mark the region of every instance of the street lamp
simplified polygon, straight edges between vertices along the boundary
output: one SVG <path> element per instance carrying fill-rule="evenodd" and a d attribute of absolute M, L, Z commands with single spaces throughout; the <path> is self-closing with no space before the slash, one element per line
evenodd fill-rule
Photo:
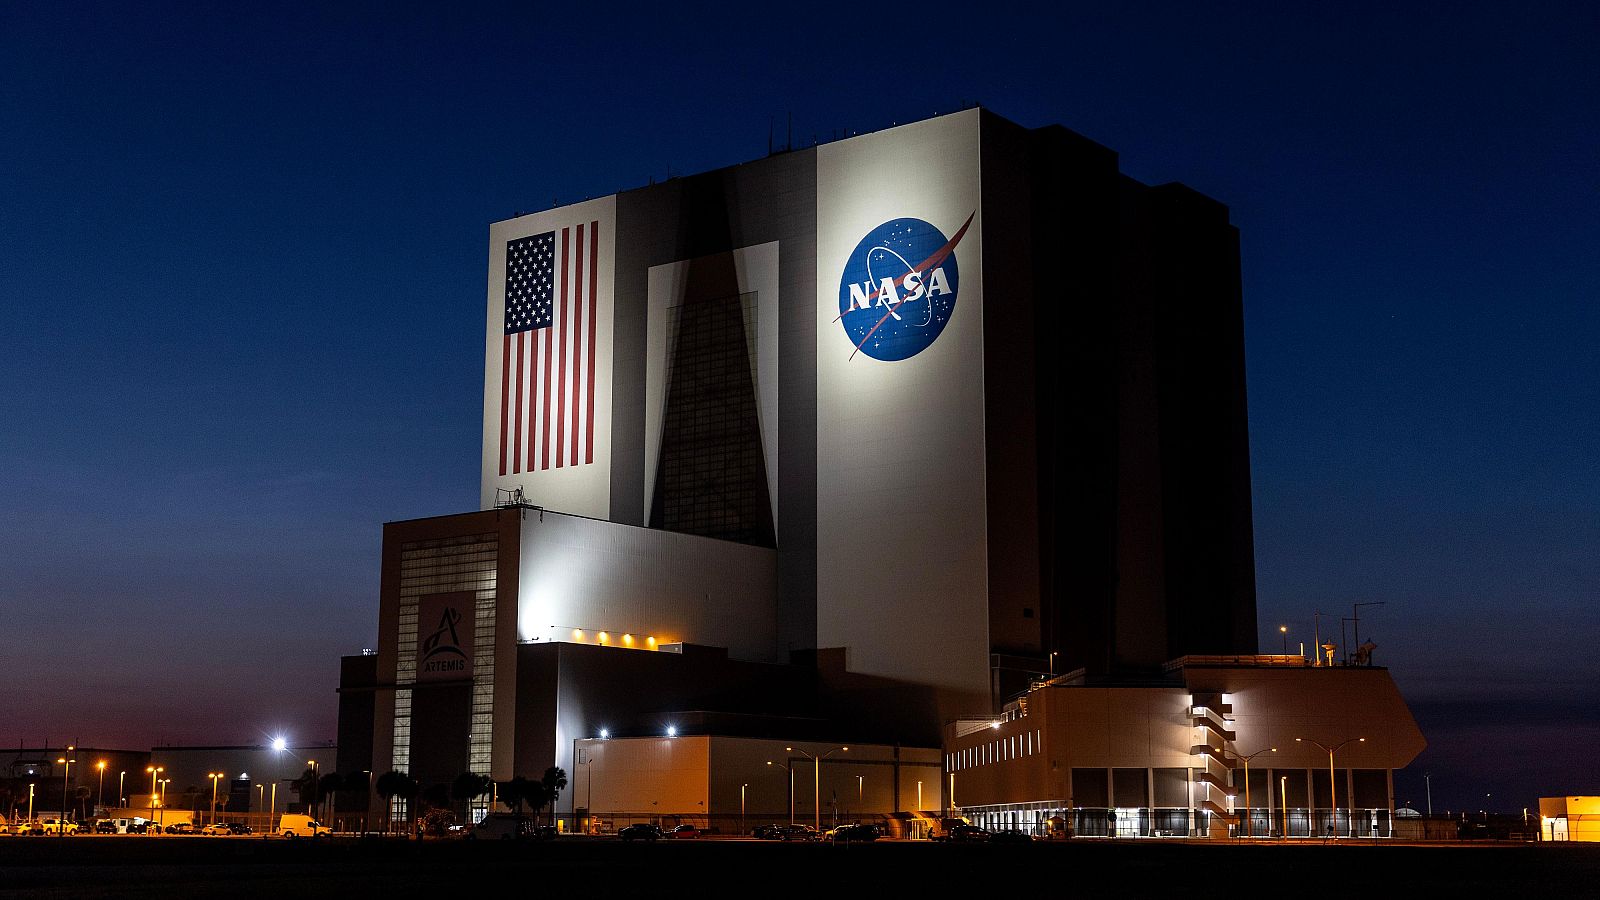
<path fill-rule="evenodd" d="M 274 738 L 271 745 L 275 753 L 274 776 L 271 788 L 271 801 L 269 807 L 269 814 L 267 822 L 267 831 L 272 830 L 275 817 L 275 807 L 277 783 L 281 778 L 281 766 L 282 754 L 286 747 L 286 741 L 282 736 Z"/>
<path fill-rule="evenodd" d="M 217 817 L 217 792 L 219 780 L 224 777 L 224 773 L 216 772 L 218 773 L 207 773 L 207 777 L 212 781 L 213 789 L 211 805 L 211 823 L 216 825 Z"/>
<path fill-rule="evenodd" d="M 1287 776 L 1280 776 L 1280 787 L 1279 796 L 1283 822 L 1282 831 L 1282 837 L 1286 839 L 1289 837 L 1288 832 L 1288 810 L 1286 792 Z"/>
<path fill-rule="evenodd" d="M 831 749 L 819 755 L 815 755 L 803 750 L 795 750 L 791 747 L 785 747 L 786 751 L 797 752 L 814 761 L 814 807 L 815 829 L 820 832 L 820 763 L 822 759 L 826 758 L 836 752 L 848 752 L 849 748 L 845 746 Z"/>
<path fill-rule="evenodd" d="M 1326 745 L 1314 740 L 1307 740 L 1297 737 L 1295 742 L 1310 742 L 1329 753 L 1330 779 L 1330 797 L 1333 819 L 1333 835 L 1337 838 L 1336 776 L 1334 766 L 1334 753 L 1351 742 L 1366 742 L 1364 737 L 1346 740 L 1330 748 Z M 1353 798 L 1351 798 L 1352 804 L 1349 824 L 1353 834 Z"/>
<path fill-rule="evenodd" d="M 150 820 L 155 820 L 156 816 L 157 793 L 158 776 L 164 771 L 164 767 L 149 766 L 146 771 L 152 775 L 151 787 Z"/>
<path fill-rule="evenodd" d="M 58 764 L 65 763 L 63 779 L 63 800 L 59 822 L 60 827 L 57 833 L 64 837 L 66 833 L 65 824 L 67 820 L 67 812 L 70 770 L 71 765 L 77 760 L 71 756 L 76 747 L 70 745 L 66 748 L 67 754 L 57 760 Z"/>
<path fill-rule="evenodd" d="M 311 792 L 312 802 L 308 811 L 316 818 L 321 799 L 321 795 L 317 762 L 313 759 L 307 759 L 308 768 L 311 773 Z"/>
<path fill-rule="evenodd" d="M 166 806 L 165 801 L 165 795 L 168 785 L 172 779 L 166 778 L 160 780 L 160 799 L 159 803 L 160 811 L 160 818 L 158 822 L 158 826 L 164 827 L 164 815 Z"/>
<path fill-rule="evenodd" d="M 119 808 L 126 808 L 125 780 L 126 770 L 120 770 L 119 775 L 118 794 Z"/>
<path fill-rule="evenodd" d="M 858 804 L 857 811 L 858 815 L 864 810 L 864 776 L 858 774 Z"/>
<path fill-rule="evenodd" d="M 1244 762 L 1244 777 L 1246 792 L 1245 818 L 1246 822 L 1246 837 L 1253 837 L 1253 818 L 1250 794 L 1249 764 L 1251 760 L 1260 755 L 1271 752 L 1277 752 L 1277 748 L 1273 747 L 1264 749 L 1248 755 L 1243 755 L 1233 752 L 1233 756 Z"/>
<path fill-rule="evenodd" d="M 102 760 L 95 765 L 98 770 L 97 808 L 103 808 L 103 782 L 106 765 L 106 761 Z"/>
<path fill-rule="evenodd" d="M 919 780 L 917 783 L 917 808 L 919 812 L 923 809 L 922 802 L 922 788 L 923 782 Z"/>
<path fill-rule="evenodd" d="M 1280 625 L 1279 628 L 1283 643 L 1283 655 L 1287 655 L 1287 626 Z"/>
<path fill-rule="evenodd" d="M 795 796 L 794 773 L 793 769 L 788 765 L 767 761 L 766 765 L 771 766 L 775 765 L 788 771 L 789 775 L 790 825 L 795 824 Z"/>
<path fill-rule="evenodd" d="M 749 784 L 744 782 L 741 786 L 741 825 L 740 832 L 742 836 L 745 832 L 746 824 L 746 792 Z"/>

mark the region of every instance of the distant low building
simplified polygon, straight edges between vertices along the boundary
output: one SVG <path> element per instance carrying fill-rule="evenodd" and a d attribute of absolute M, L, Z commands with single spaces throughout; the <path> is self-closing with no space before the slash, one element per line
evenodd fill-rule
<path fill-rule="evenodd" d="M 1541 830 L 1540 840 L 1551 841 L 1569 841 L 1600 842 L 1600 796 L 1566 796 L 1539 799 Z"/>

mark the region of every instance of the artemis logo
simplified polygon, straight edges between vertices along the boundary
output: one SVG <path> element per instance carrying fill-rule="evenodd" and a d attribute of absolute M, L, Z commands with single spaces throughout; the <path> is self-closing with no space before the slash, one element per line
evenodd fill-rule
<path fill-rule="evenodd" d="M 422 641 L 421 671 L 430 673 L 449 672 L 464 672 L 466 668 L 466 655 L 461 647 L 457 627 L 463 617 L 459 611 L 451 607 L 444 607 L 438 629 Z"/>
<path fill-rule="evenodd" d="M 971 216 L 949 240 L 934 225 L 916 218 L 892 219 L 873 229 L 861 240 L 846 262 L 840 286 L 838 319 L 855 348 L 851 358 L 859 351 L 881 361 L 900 361 L 914 356 L 933 344 L 951 318 L 959 291 L 959 268 L 955 249 L 971 224 Z"/>

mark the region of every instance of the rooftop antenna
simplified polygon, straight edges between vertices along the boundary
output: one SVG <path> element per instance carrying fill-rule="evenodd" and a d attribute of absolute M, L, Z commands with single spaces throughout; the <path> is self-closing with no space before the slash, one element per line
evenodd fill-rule
<path fill-rule="evenodd" d="M 513 488 L 496 488 L 495 509 L 517 508 L 522 510 L 522 517 L 526 518 L 526 511 L 531 509 L 539 511 L 539 521 L 543 521 L 544 508 L 531 503 L 526 497 L 520 484 Z"/>

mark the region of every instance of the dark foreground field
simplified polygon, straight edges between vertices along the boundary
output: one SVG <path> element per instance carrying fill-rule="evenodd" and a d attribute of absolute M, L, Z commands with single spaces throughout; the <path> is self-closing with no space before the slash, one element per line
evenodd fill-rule
<path fill-rule="evenodd" d="M 648 845 L 566 839 L 552 843 L 299 841 L 187 837 L 0 838 L 0 897 L 127 898 L 224 897 L 447 897 L 524 896 L 558 891 L 582 897 L 858 897 L 863 892 L 948 896 L 980 890 L 994 896 L 1245 897 L 1268 895 L 1377 898 L 1402 895 L 1470 897 L 1536 891 L 1541 895 L 1595 896 L 1600 887 L 1600 845 L 1284 846 L 1085 842 L 1023 846 L 953 846 L 924 843 L 887 843 L 841 847 L 716 840 Z"/>

